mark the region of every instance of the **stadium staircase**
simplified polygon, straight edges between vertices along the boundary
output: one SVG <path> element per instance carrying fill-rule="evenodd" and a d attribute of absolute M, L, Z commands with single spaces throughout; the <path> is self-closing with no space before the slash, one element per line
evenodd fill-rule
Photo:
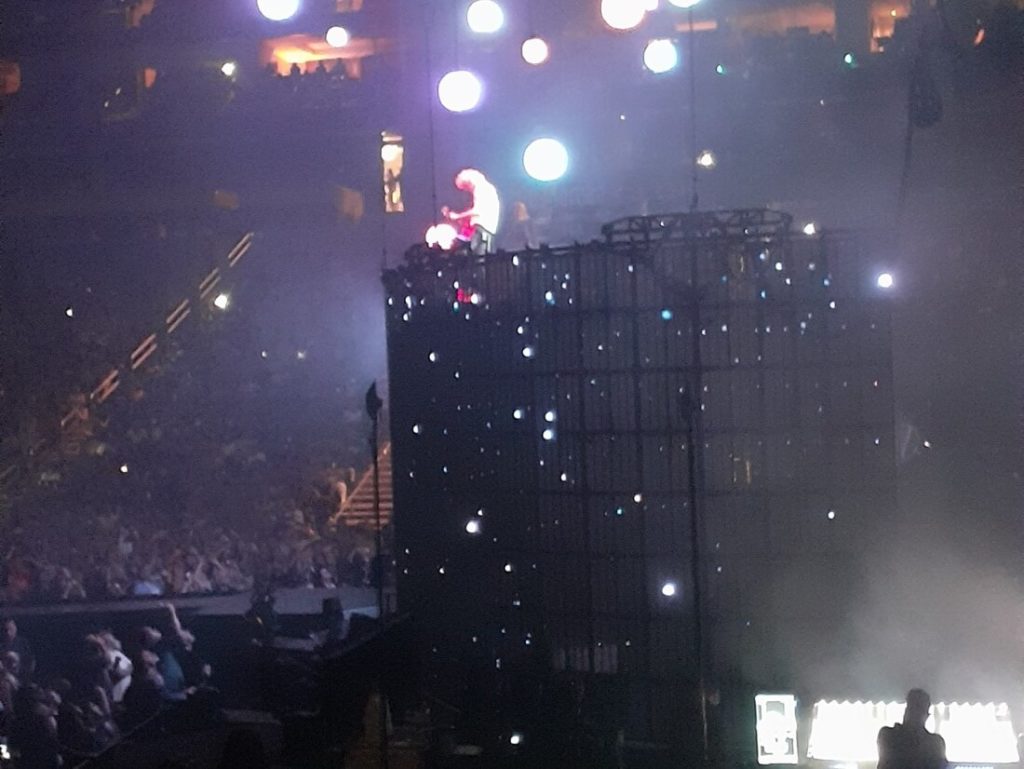
<path fill-rule="evenodd" d="M 362 475 L 343 504 L 339 513 L 332 522 L 336 524 L 344 524 L 348 526 L 374 528 L 375 522 L 373 468 L 372 463 Z M 390 442 L 384 442 L 379 451 L 381 522 L 384 527 L 390 524 L 393 512 L 393 494 L 391 448 Z"/>

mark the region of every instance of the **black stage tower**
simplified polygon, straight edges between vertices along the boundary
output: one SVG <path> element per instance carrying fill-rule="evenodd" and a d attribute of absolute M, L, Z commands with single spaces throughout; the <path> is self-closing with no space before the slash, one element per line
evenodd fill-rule
<path fill-rule="evenodd" d="M 385 273 L 400 608 L 419 617 L 434 682 L 448 698 L 466 696 L 466 669 L 485 671 L 498 678 L 549 674 L 576 681 L 581 701 L 600 700 L 602 717 L 630 743 L 675 757 L 701 758 L 702 712 L 709 714 L 712 756 L 753 759 L 753 694 L 768 690 L 812 692 L 845 688 L 848 613 L 862 585 L 864 554 L 896 503 L 889 301 L 875 285 L 870 261 L 851 235 L 794 232 L 790 216 L 765 209 L 625 218 L 604 226 L 601 241 L 478 257 L 413 248 L 402 267 Z M 530 717 L 495 704 L 513 730 Z"/>

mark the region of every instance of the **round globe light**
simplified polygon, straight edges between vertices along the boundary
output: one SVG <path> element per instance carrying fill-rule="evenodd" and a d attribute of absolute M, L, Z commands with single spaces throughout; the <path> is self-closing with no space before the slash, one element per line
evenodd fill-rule
<path fill-rule="evenodd" d="M 882 289 L 891 289 L 894 285 L 895 282 L 892 274 L 888 272 L 882 272 L 877 276 L 876 281 L 877 286 Z"/>
<path fill-rule="evenodd" d="M 332 26 L 327 31 L 325 35 L 326 42 L 331 46 L 337 48 L 345 47 L 351 41 L 351 36 L 349 32 L 345 27 L 339 26 Z"/>
<path fill-rule="evenodd" d="M 300 5 L 300 0 L 257 0 L 257 7 L 260 13 L 269 20 L 274 21 L 284 21 L 290 19 L 298 12 Z"/>
<path fill-rule="evenodd" d="M 504 12 L 496 0 L 475 0 L 469 7 L 467 11 L 467 24 L 473 32 L 479 34 L 493 34 L 499 31 L 504 25 Z"/>
<path fill-rule="evenodd" d="M 401 153 L 400 148 L 394 144 L 383 144 L 381 150 L 381 157 L 384 162 L 392 162 L 398 159 Z"/>
<path fill-rule="evenodd" d="M 677 593 L 677 585 L 673 582 L 665 582 L 661 587 L 661 594 L 666 597 L 674 597 Z"/>
<path fill-rule="evenodd" d="M 645 67 L 655 74 L 663 74 L 673 69 L 678 65 L 679 59 L 678 49 L 670 39 L 656 39 L 649 42 L 644 51 L 643 58 Z"/>
<path fill-rule="evenodd" d="M 459 113 L 469 111 L 477 107 L 482 99 L 483 91 L 483 85 L 479 78 L 472 72 L 465 70 L 456 70 L 448 73 L 442 77 L 438 85 L 438 96 L 442 106 L 449 111 Z"/>
<path fill-rule="evenodd" d="M 524 61 L 535 66 L 542 64 L 548 60 L 549 56 L 549 47 L 546 41 L 540 37 L 534 36 L 523 42 L 521 50 Z"/>
<path fill-rule="evenodd" d="M 550 182 L 558 180 L 567 172 L 569 165 L 569 156 L 565 147 L 557 140 L 550 138 L 542 138 L 533 141 L 527 147 L 523 156 L 523 166 L 528 175 L 535 180 L 543 182 Z"/>
<path fill-rule="evenodd" d="M 444 250 L 450 250 L 454 245 L 457 238 L 457 232 L 452 224 L 447 222 L 443 222 L 432 226 L 425 233 L 425 242 L 430 247 L 438 247 Z"/>
<path fill-rule="evenodd" d="M 601 15 L 606 25 L 613 29 L 620 30 L 627 30 L 635 28 L 643 21 L 646 13 L 645 4 L 636 0 L 601 0 Z"/>

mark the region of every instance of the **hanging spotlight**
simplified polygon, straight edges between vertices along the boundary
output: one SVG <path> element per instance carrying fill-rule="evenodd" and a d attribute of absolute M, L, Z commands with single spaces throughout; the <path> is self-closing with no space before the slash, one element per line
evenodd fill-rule
<path fill-rule="evenodd" d="M 441 103 L 447 110 L 458 113 L 469 111 L 477 107 L 482 99 L 483 87 L 479 78 L 474 74 L 466 70 L 456 70 L 448 73 L 442 77 L 438 85 L 438 96 Z"/>
<path fill-rule="evenodd" d="M 569 164 L 569 156 L 564 144 L 552 138 L 542 138 L 533 141 L 527 147 L 523 155 L 523 166 L 528 175 L 535 180 L 543 182 L 550 182 L 558 180 L 567 172 Z"/>
<path fill-rule="evenodd" d="M 347 46 L 351 38 L 349 31 L 345 27 L 339 26 L 332 26 L 327 31 L 325 35 L 326 42 L 331 46 L 335 48 L 341 48 Z"/>
<path fill-rule="evenodd" d="M 226 293 L 219 293 L 215 298 L 213 302 L 214 306 L 220 310 L 226 310 L 230 304 L 230 296 Z"/>
<path fill-rule="evenodd" d="M 496 0 L 475 0 L 469 7 L 467 11 L 467 22 L 470 29 L 476 34 L 493 34 L 499 31 L 504 25 L 504 12 Z"/>
<path fill-rule="evenodd" d="M 545 40 L 535 35 L 523 42 L 521 50 L 523 59 L 529 64 L 536 66 L 542 64 L 548 60 L 549 56 L 549 47 Z"/>
<path fill-rule="evenodd" d="M 257 0 L 257 8 L 262 15 L 269 20 L 274 21 L 284 21 L 290 19 L 298 12 L 300 5 L 300 0 Z"/>
<path fill-rule="evenodd" d="M 606 25 L 613 29 L 620 30 L 627 30 L 635 28 L 642 22 L 646 14 L 645 3 L 638 0 L 601 0 L 601 15 Z"/>
<path fill-rule="evenodd" d="M 675 44 L 670 39 L 656 39 L 648 42 L 643 55 L 644 65 L 652 72 L 656 74 L 663 74 L 675 68 L 679 61 L 679 54 Z"/>

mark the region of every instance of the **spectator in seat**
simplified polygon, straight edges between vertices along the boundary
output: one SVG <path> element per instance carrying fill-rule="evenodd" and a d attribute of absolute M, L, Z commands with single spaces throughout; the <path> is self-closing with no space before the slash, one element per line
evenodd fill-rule
<path fill-rule="evenodd" d="M 19 671 L 14 673 L 25 679 L 29 679 L 34 671 L 35 667 L 35 660 L 31 645 L 26 638 L 19 633 L 19 629 L 14 618 L 8 617 L 0 620 L 0 656 L 10 651 L 15 653 L 20 664 Z"/>
<path fill-rule="evenodd" d="M 19 690 L 14 707 L 15 716 L 10 736 L 12 751 L 18 756 L 15 766 L 19 769 L 59 769 L 62 763 L 60 753 L 56 715 L 49 699 L 41 688 L 32 683 Z"/>
<path fill-rule="evenodd" d="M 125 694 L 131 684 L 133 669 L 132 662 L 123 651 L 121 643 L 108 628 L 97 635 L 102 643 L 105 651 L 108 672 L 111 682 L 111 697 L 113 704 L 118 705 L 123 702 Z"/>

